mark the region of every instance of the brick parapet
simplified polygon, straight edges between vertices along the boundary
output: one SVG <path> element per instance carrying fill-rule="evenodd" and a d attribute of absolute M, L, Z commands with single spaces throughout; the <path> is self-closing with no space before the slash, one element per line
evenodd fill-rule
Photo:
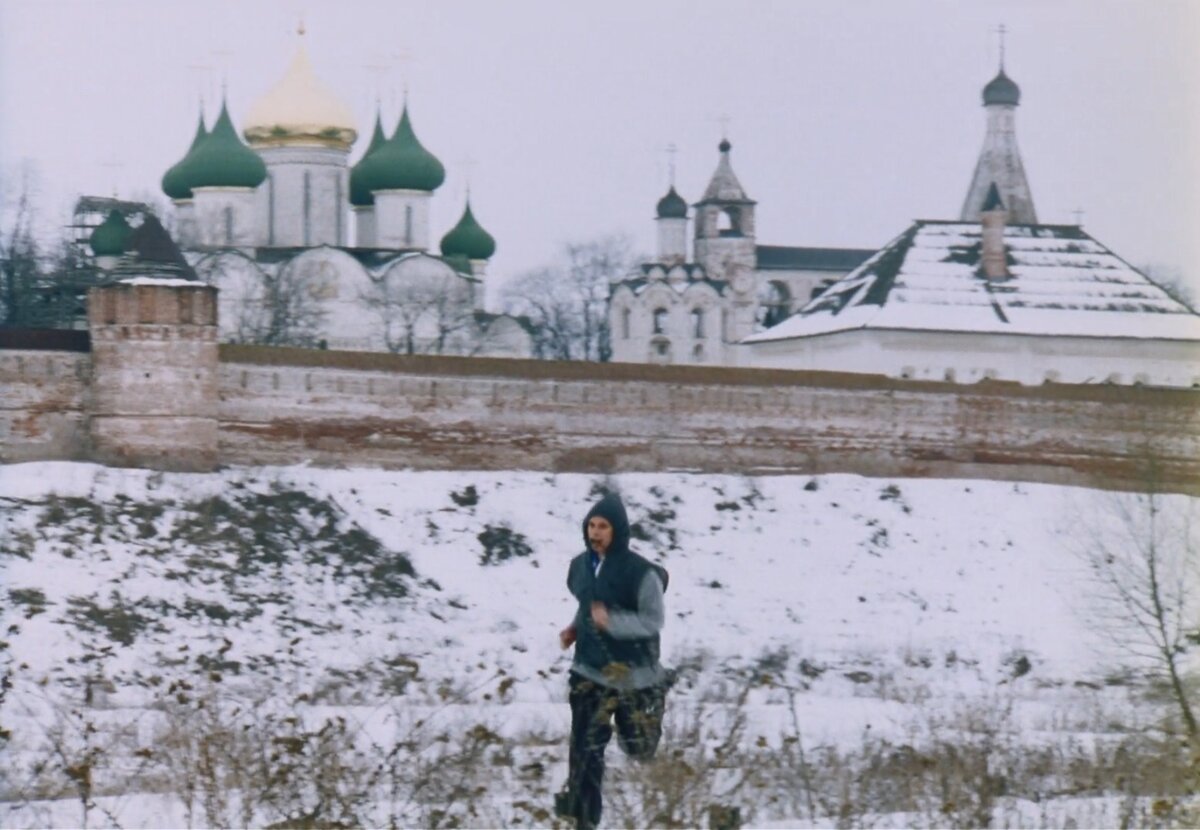
<path fill-rule="evenodd" d="M 217 325 L 216 288 L 203 284 L 161 284 L 114 283 L 89 290 L 88 305 L 88 326 L 94 331 L 99 327 L 117 325 L 158 324 L 162 326 L 193 326 L 212 327 Z M 155 332 L 154 328 L 137 329 L 151 335 Z"/>

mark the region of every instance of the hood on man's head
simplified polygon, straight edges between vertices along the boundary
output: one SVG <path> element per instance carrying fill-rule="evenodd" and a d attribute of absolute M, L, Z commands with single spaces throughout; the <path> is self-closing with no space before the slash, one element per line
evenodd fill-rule
<path fill-rule="evenodd" d="M 588 521 L 595 516 L 599 516 L 607 520 L 612 526 L 614 530 L 613 542 L 610 550 L 628 550 L 630 531 L 629 522 L 624 504 L 618 495 L 609 492 L 601 498 L 589 511 L 585 517 L 582 525 L 585 547 L 589 546 L 587 531 Z"/>

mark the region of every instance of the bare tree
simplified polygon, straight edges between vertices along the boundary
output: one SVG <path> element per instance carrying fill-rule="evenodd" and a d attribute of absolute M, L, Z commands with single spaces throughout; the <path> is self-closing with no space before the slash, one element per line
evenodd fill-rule
<path fill-rule="evenodd" d="M 535 330 L 534 343 L 535 356 L 543 359 L 605 361 L 611 358 L 611 335 L 608 318 L 608 301 L 611 283 L 626 276 L 633 264 L 632 246 L 628 238 L 620 234 L 565 245 L 560 262 L 520 275 L 504 289 L 505 308 L 510 314 L 527 316 Z"/>
<path fill-rule="evenodd" d="M 403 354 L 431 353 L 435 354 L 458 353 L 464 350 L 460 334 L 473 331 L 475 324 L 473 310 L 468 298 L 447 279 L 429 275 L 410 279 L 384 278 L 374 283 L 359 299 L 376 317 L 381 325 L 383 344 L 389 352 Z"/>
<path fill-rule="evenodd" d="M 310 348 L 319 346 L 326 315 L 317 296 L 311 278 L 291 260 L 283 265 L 275 275 L 266 274 L 255 263 L 253 272 L 257 278 L 252 285 L 243 286 L 244 294 L 237 298 L 233 307 L 228 337 L 232 342 L 249 344 L 304 347 Z M 222 280 L 216 269 L 222 266 L 219 257 L 201 261 L 196 267 L 201 280 L 218 286 Z"/>
<path fill-rule="evenodd" d="M 89 288 L 97 284 L 101 276 L 86 248 L 86 236 L 82 242 L 61 226 L 53 236 L 36 232 L 37 214 L 35 199 L 37 191 L 35 169 L 27 162 L 20 169 L 15 195 L 2 206 L 3 226 L 0 230 L 0 323 L 17 326 L 48 328 L 82 327 L 86 319 L 86 295 Z"/>
<path fill-rule="evenodd" d="M 1200 646 L 1200 548 L 1195 499 L 1159 493 L 1156 467 L 1151 464 L 1145 492 L 1114 495 L 1106 514 L 1091 524 L 1083 556 L 1096 579 L 1101 621 L 1122 652 L 1168 689 L 1189 741 L 1200 752 L 1200 733 L 1192 691 L 1185 673 L 1185 653 L 1189 647 Z"/>
<path fill-rule="evenodd" d="M 5 205 L 8 218 L 0 232 L 0 321 L 12 325 L 37 325 L 42 322 L 38 293 L 41 276 L 39 246 L 33 234 L 34 211 L 33 198 L 33 170 L 28 164 L 21 167 L 18 191 L 10 206 Z"/>

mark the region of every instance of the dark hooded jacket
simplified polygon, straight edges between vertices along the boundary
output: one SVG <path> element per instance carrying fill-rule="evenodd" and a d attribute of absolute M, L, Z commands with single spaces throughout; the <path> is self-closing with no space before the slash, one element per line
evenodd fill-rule
<path fill-rule="evenodd" d="M 620 639 L 596 628 L 591 619 L 592 601 L 601 601 L 612 611 L 637 613 L 639 592 L 645 577 L 651 571 L 656 572 L 665 592 L 668 581 L 667 569 L 652 563 L 629 549 L 630 526 L 624 506 L 619 497 L 609 493 L 592 507 L 582 524 L 586 550 L 571 561 L 567 581 L 568 588 L 579 602 L 574 622 L 576 630 L 575 663 L 590 670 L 589 675 L 601 675 L 619 686 L 623 677 L 633 672 L 635 676 L 647 676 L 659 672 L 660 639 L 657 634 L 646 638 Z M 605 556 L 599 575 L 594 573 L 599 558 L 589 547 L 587 535 L 588 521 L 596 515 L 605 518 L 613 526 L 613 541 Z"/>

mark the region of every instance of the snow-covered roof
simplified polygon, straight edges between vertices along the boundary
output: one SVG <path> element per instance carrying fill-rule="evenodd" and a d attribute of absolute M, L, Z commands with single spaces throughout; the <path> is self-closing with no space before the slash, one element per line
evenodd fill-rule
<path fill-rule="evenodd" d="M 116 280 L 120 284 L 127 285 L 150 286 L 183 287 L 205 287 L 206 284 L 197 280 L 178 278 L 159 278 L 144 276 L 137 276 Z"/>
<path fill-rule="evenodd" d="M 920 220 L 781 324 L 747 338 L 747 343 L 799 338 L 859 328 L 1004 333 L 1028 335 L 1188 340 L 1200 340 L 1200 317 L 1075 225 L 1009 225 L 1003 230 L 1010 276 L 997 280 L 985 280 L 980 267 L 981 224 Z"/>

